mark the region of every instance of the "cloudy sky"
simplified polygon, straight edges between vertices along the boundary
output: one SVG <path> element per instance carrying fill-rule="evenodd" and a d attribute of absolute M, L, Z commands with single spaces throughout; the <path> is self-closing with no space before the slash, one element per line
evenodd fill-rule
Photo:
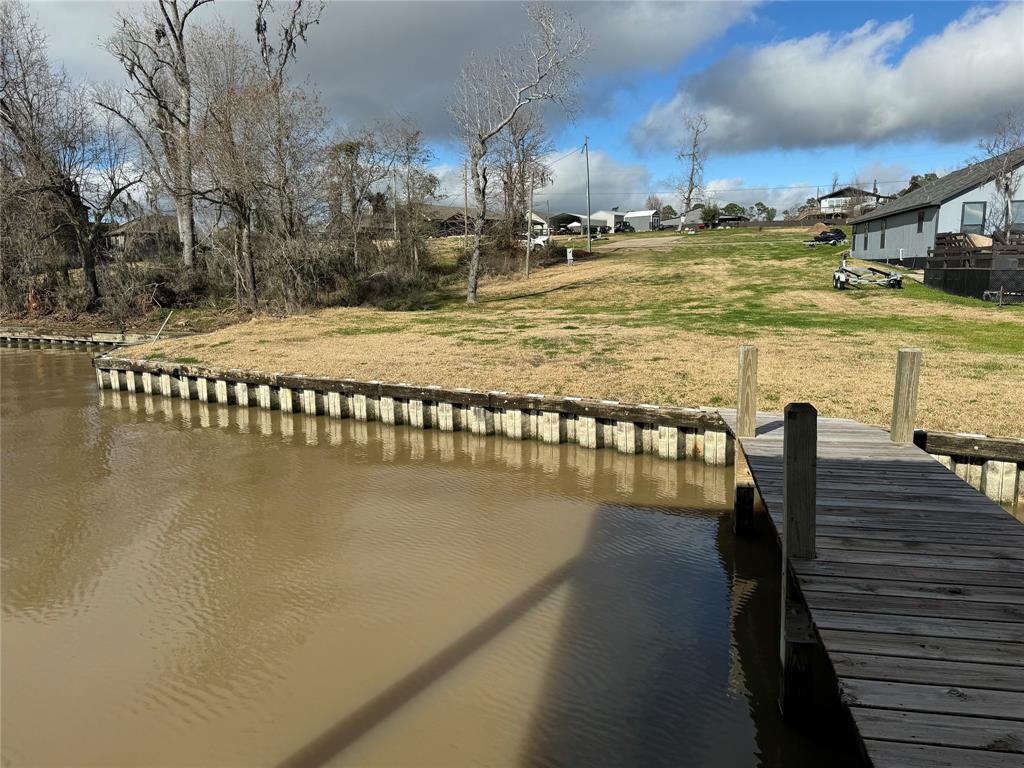
<path fill-rule="evenodd" d="M 589 136 L 593 207 L 640 208 L 651 191 L 676 204 L 673 179 L 681 173 L 675 157 L 684 112 L 698 110 L 708 115 L 710 155 L 705 179 L 719 203 L 763 201 L 782 210 L 831 185 L 833 176 L 898 190 L 913 173 L 953 170 L 974 154 L 977 138 L 990 130 L 1000 114 L 1024 103 L 1024 3 L 903 2 L 767 3 L 745 0 L 691 3 L 665 2 L 558 2 L 587 29 L 591 48 L 580 68 L 580 114 L 571 122 L 554 115 L 550 125 L 555 145 L 554 184 L 536 194 L 538 211 L 585 210 L 583 158 L 575 149 Z M 529 30 L 520 2 L 423 2 L 330 2 L 298 60 L 298 72 L 316 85 L 337 124 L 355 124 L 404 115 L 413 117 L 430 138 L 447 189 L 461 202 L 461 164 L 446 107 L 457 74 L 470 55 L 517 43 Z M 120 81 L 118 67 L 100 45 L 118 14 L 132 3 L 36 1 L 32 6 L 48 35 L 51 56 L 71 72 L 96 80 Z M 252 25 L 252 3 L 241 0 L 217 0 L 194 15 L 196 24 L 212 23 L 218 15 L 247 34 Z"/>

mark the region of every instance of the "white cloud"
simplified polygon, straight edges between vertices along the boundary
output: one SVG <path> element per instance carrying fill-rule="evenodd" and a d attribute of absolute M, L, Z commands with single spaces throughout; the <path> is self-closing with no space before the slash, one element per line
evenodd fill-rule
<path fill-rule="evenodd" d="M 873 144 L 895 139 L 928 138 L 943 141 L 964 140 L 990 130 L 996 114 L 1020 106 L 1024 71 L 1024 4 L 1014 3 L 974 9 L 896 59 L 895 52 L 911 32 L 911 19 L 882 24 L 868 22 L 852 32 L 836 36 L 824 33 L 730 54 L 686 81 L 671 99 L 654 105 L 631 129 L 631 140 L 639 147 L 667 149 L 681 142 L 682 114 L 691 109 L 706 112 L 710 125 L 709 144 L 718 151 L 744 151 L 760 149 Z"/>

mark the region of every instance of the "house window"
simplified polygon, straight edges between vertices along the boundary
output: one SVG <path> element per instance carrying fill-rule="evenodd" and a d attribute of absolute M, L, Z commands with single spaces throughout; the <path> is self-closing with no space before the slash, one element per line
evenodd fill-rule
<path fill-rule="evenodd" d="M 986 202 L 965 202 L 962 206 L 961 233 L 968 233 L 983 234 L 986 209 Z"/>
<path fill-rule="evenodd" d="M 1024 231 L 1024 200 L 1011 201 L 1011 231 Z"/>
<path fill-rule="evenodd" d="M 917 217 L 917 233 L 923 233 L 923 229 L 925 218 L 925 213 L 923 210 L 918 212 Z"/>
<path fill-rule="evenodd" d="M 886 219 L 882 218 L 880 224 L 880 238 L 879 249 L 885 249 L 886 227 Z"/>

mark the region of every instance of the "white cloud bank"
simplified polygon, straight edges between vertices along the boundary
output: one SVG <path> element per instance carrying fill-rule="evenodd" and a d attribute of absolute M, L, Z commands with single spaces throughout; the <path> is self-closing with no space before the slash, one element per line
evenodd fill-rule
<path fill-rule="evenodd" d="M 709 145 L 721 152 L 874 144 L 895 139 L 925 138 L 942 141 L 964 140 L 989 132 L 1001 112 L 1020 107 L 1024 98 L 1024 3 L 972 9 L 934 36 L 928 37 L 896 59 L 895 52 L 911 33 L 912 19 L 882 24 L 870 21 L 852 32 L 836 36 L 823 33 L 730 54 L 681 84 L 680 89 L 670 100 L 656 104 L 631 128 L 630 139 L 639 148 L 666 150 L 677 146 L 682 138 L 682 115 L 688 111 L 705 111 L 710 124 Z"/>

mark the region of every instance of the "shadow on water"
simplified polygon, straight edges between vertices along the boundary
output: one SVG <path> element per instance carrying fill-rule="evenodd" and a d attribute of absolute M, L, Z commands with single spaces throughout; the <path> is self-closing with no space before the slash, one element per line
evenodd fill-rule
<path fill-rule="evenodd" d="M 858 765 L 846 733 L 813 734 L 782 722 L 778 712 L 778 555 L 772 539 L 736 540 L 723 507 L 729 485 L 722 473 L 691 461 L 676 466 L 647 456 L 625 458 L 617 453 L 435 432 L 209 405 L 127 393 L 100 392 L 99 398 L 125 424 L 165 420 L 186 428 L 218 428 L 308 444 L 355 443 L 366 448 L 362 461 L 414 465 L 423 461 L 442 464 L 460 456 L 475 465 L 539 468 L 542 482 L 558 482 L 560 491 L 588 498 L 621 499 L 596 505 L 580 550 L 495 609 L 481 621 L 279 762 L 289 768 L 320 765 L 345 756 L 345 751 L 541 606 L 558 599 L 556 631 L 545 657 L 543 684 L 530 706 L 526 736 L 512 762 L 526 766 L 765 766 Z M 678 492 L 690 484 L 704 483 L 704 500 L 673 507 Z"/>

